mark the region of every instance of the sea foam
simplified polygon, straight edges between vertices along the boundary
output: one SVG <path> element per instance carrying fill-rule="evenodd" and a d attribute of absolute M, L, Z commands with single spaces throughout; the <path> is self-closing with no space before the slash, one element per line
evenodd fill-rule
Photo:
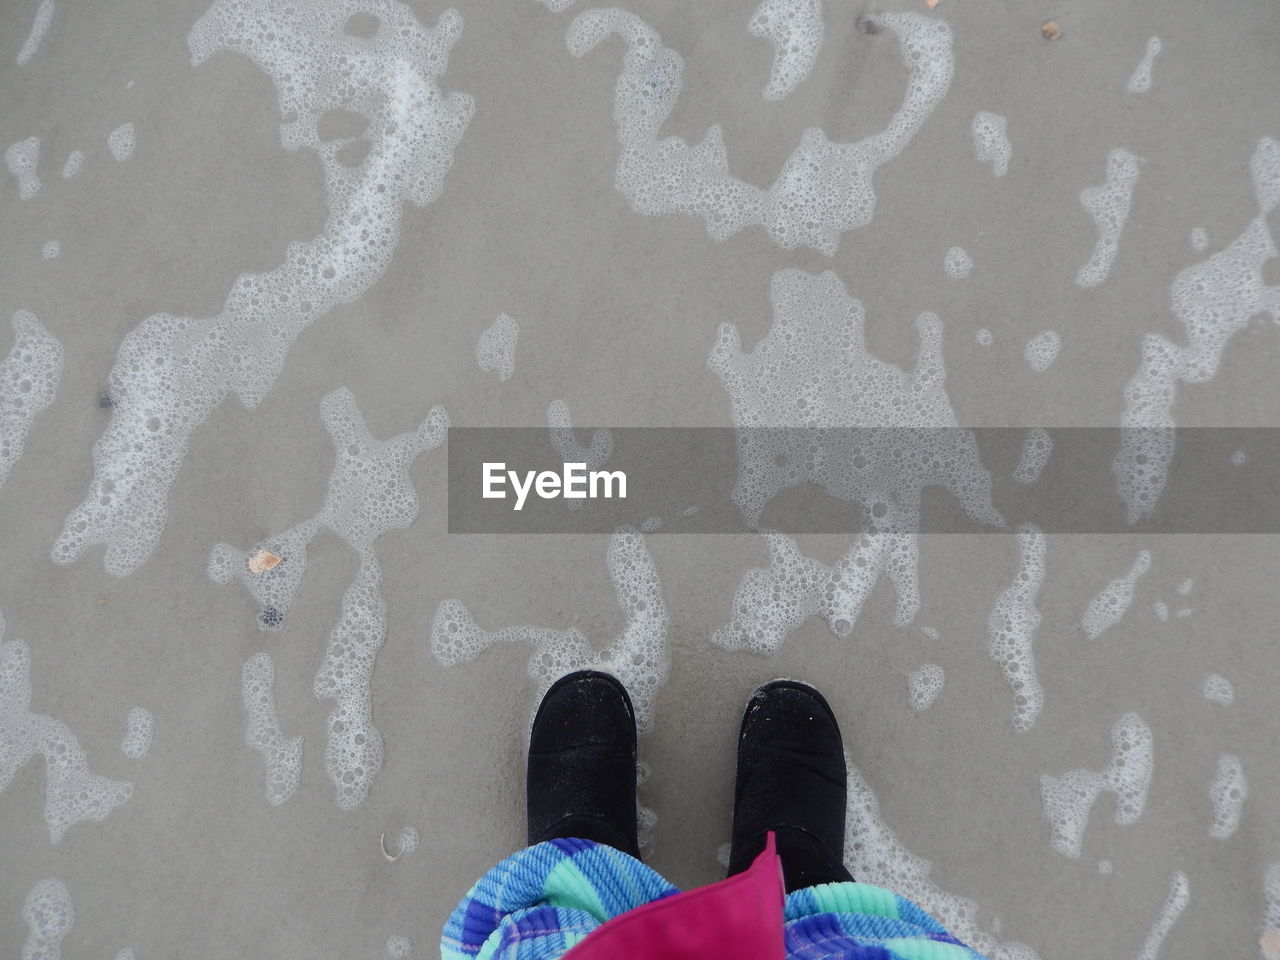
<path fill-rule="evenodd" d="M 824 30 L 821 0 L 763 0 L 750 19 L 748 29 L 752 35 L 769 40 L 775 47 L 770 79 L 763 93 L 764 99 L 770 101 L 781 100 L 805 79 L 811 71 L 823 40 Z"/>
<path fill-rule="evenodd" d="M 1260 924 L 1260 933 L 1259 942 L 1262 960 L 1280 960 L 1280 860 L 1269 865 L 1264 876 L 1263 885 L 1263 894 L 1265 902 L 1263 919 Z"/>
<path fill-rule="evenodd" d="M 466 606 L 458 599 L 447 599 L 438 606 L 430 632 L 433 655 L 443 664 L 453 665 L 474 660 L 488 647 L 501 643 L 528 643 L 535 649 L 528 663 L 528 675 L 536 683 L 538 700 L 558 677 L 579 669 L 599 669 L 614 675 L 625 685 L 634 703 L 638 730 L 645 733 L 651 728 L 656 694 L 669 672 L 666 644 L 669 621 L 657 572 L 642 535 L 634 529 L 622 528 L 612 535 L 607 552 L 607 565 L 619 606 L 628 618 L 621 634 L 603 649 L 597 649 L 579 630 L 524 626 L 485 630 L 479 626 Z"/>
<path fill-rule="evenodd" d="M 29 33 L 20 50 L 16 61 L 19 66 L 25 65 L 34 57 L 52 21 L 55 10 L 54 0 L 41 0 Z"/>
<path fill-rule="evenodd" d="M 1234 690 L 1230 681 L 1220 675 L 1215 673 L 1206 678 L 1202 690 L 1202 694 L 1205 699 L 1227 706 L 1231 705 L 1234 700 Z"/>
<path fill-rule="evenodd" d="M 926 663 L 909 675 L 908 679 L 910 704 L 915 711 L 928 710 L 941 692 L 945 682 L 945 674 L 943 668 L 935 664 Z"/>
<path fill-rule="evenodd" d="M 92 544 L 106 544 L 105 566 L 111 574 L 129 575 L 145 562 L 160 536 L 167 517 L 167 493 L 180 468 L 192 432 L 231 391 L 249 408 L 257 407 L 275 382 L 292 342 L 311 323 L 337 305 L 357 299 L 384 273 L 396 249 L 405 201 L 421 206 L 438 196 L 455 149 L 472 115 L 472 100 L 459 92 L 444 96 L 435 85 L 462 30 L 462 20 L 455 10 L 445 10 L 434 30 L 422 27 L 408 6 L 393 0 L 301 0 L 283 5 L 264 0 L 218 0 L 198 20 L 187 39 L 195 65 L 226 48 L 245 54 L 272 77 L 280 103 L 282 144 L 288 149 L 309 148 L 319 156 L 325 175 L 329 214 L 322 234 L 309 241 L 290 243 L 284 264 L 269 272 L 239 276 L 219 315 L 202 319 L 154 314 L 125 336 L 109 379 L 114 404 L 111 423 L 94 446 L 94 477 L 84 501 L 70 513 L 51 554 L 57 563 L 72 563 Z M 350 110 L 366 117 L 367 155 L 355 166 L 346 166 L 338 155 L 351 139 L 321 140 L 318 131 L 320 116 L 331 110 Z M 355 14 L 373 15 L 379 24 L 373 36 L 352 35 L 344 27 Z"/>
<path fill-rule="evenodd" d="M 1032 428 L 1025 437 L 1018 462 L 1013 473 L 1013 479 L 1020 484 L 1032 484 L 1037 481 L 1052 453 L 1053 443 L 1051 436 L 1042 428 Z"/>
<path fill-rule="evenodd" d="M 29 931 L 22 949 L 21 960 L 61 960 L 61 942 L 74 924 L 75 913 L 70 893 L 64 882 L 53 877 L 39 882 L 29 891 L 21 913 Z"/>
<path fill-rule="evenodd" d="M 491 325 L 481 333 L 476 345 L 476 357 L 479 368 L 485 372 L 496 372 L 500 380 L 508 380 L 514 374 L 515 354 L 519 331 L 518 321 L 504 313 L 499 315 Z"/>
<path fill-rule="evenodd" d="M 1112 465 L 1119 493 L 1125 501 L 1130 524 L 1148 516 L 1156 507 L 1167 480 L 1167 471 L 1175 450 L 1173 407 L 1179 382 L 1202 383 L 1215 376 L 1228 340 L 1259 314 L 1269 315 L 1274 322 L 1280 322 L 1280 285 L 1266 285 L 1262 265 L 1278 255 L 1267 219 L 1280 202 L 1280 141 L 1266 137 L 1259 142 L 1250 165 L 1259 213 L 1230 245 L 1201 262 L 1179 271 L 1170 288 L 1171 307 L 1185 334 L 1186 346 L 1176 344 L 1160 334 L 1150 333 L 1143 338 L 1140 366 L 1125 388 L 1121 446 Z"/>
<path fill-rule="evenodd" d="M 971 127 L 976 156 L 980 163 L 990 163 L 995 177 L 1003 177 L 1007 172 L 1012 152 L 1007 133 L 1007 120 L 1004 116 L 986 111 L 980 111 L 975 114 Z"/>
<path fill-rule="evenodd" d="M 765 532 L 771 568 L 749 571 L 735 595 L 733 620 L 712 638 L 723 646 L 771 652 L 802 619 L 820 612 L 839 636 L 849 634 L 865 599 L 881 573 L 887 573 L 898 595 L 895 623 L 911 623 L 918 608 L 917 561 L 921 495 L 925 486 L 940 485 L 958 499 L 965 513 L 976 522 L 999 525 L 1004 521 L 991 503 L 991 475 L 981 463 L 972 431 L 960 429 L 945 390 L 941 346 L 942 322 L 932 313 L 921 314 L 916 323 L 921 343 L 915 371 L 909 372 L 870 355 L 864 340 L 865 311 L 830 270 L 817 276 L 792 268 L 775 273 L 770 287 L 775 319 L 767 335 L 749 351 L 744 351 L 737 326 L 721 323 L 708 363 L 728 392 L 739 437 L 739 473 L 732 497 L 749 523 L 756 525 L 770 500 L 787 489 L 811 483 L 863 510 L 866 528 L 834 568 L 802 556 L 791 537 Z"/>
<path fill-rule="evenodd" d="M 133 788 L 131 783 L 92 774 L 78 739 L 66 724 L 50 716 L 31 712 L 31 652 L 22 640 L 4 641 L 5 621 L 0 613 L 0 793 L 11 783 L 17 770 L 39 753 L 46 761 L 44 816 L 52 843 L 57 844 L 71 825 L 86 821 L 101 821 L 131 796 Z"/>
<path fill-rule="evenodd" d="M 1094 287 L 1106 281 L 1118 250 L 1120 236 L 1129 213 L 1132 193 L 1139 174 L 1139 158 L 1121 147 L 1111 151 L 1107 158 L 1105 183 L 1085 189 L 1080 195 L 1080 202 L 1095 221 L 1098 237 L 1092 257 L 1079 271 L 1076 283 L 1083 287 Z"/>
<path fill-rule="evenodd" d="M 954 245 L 948 251 L 944 258 L 944 271 L 951 279 L 963 279 L 969 275 L 973 267 L 973 260 L 963 248 Z"/>
<path fill-rule="evenodd" d="M 1136 583 L 1149 569 L 1153 558 L 1149 550 L 1140 550 L 1129 571 L 1123 576 L 1109 582 L 1091 601 L 1082 620 L 1082 627 L 1090 639 L 1095 639 L 1121 619 L 1131 604 Z"/>
<path fill-rule="evenodd" d="M 844 861 L 851 874 L 860 881 L 883 886 L 919 905 L 942 924 L 952 935 L 992 960 L 1036 960 L 1036 953 L 1027 945 L 1014 941 L 1002 942 L 978 923 L 978 905 L 973 901 L 942 889 L 930 878 L 932 864 L 908 850 L 881 818 L 877 798 L 853 763 L 846 758 L 848 773 Z"/>
<path fill-rule="evenodd" d="M 1042 618 L 1034 603 L 1044 578 L 1047 542 L 1043 533 L 1029 523 L 1018 527 L 1018 541 L 1020 557 L 1019 569 L 1012 582 L 998 597 L 988 621 L 988 652 L 1000 667 L 1014 694 L 1013 727 L 1020 732 L 1032 727 L 1043 705 L 1044 695 L 1036 673 L 1033 651 L 1034 636 Z"/>
<path fill-rule="evenodd" d="M 134 124 L 129 121 L 115 128 L 108 136 L 108 148 L 114 159 L 118 162 L 123 162 L 131 158 L 136 146 L 136 132 Z"/>
<path fill-rule="evenodd" d="M 12 468 L 22 454 L 26 439 L 35 417 L 53 402 L 63 369 L 63 350 L 61 344 L 41 323 L 35 315 L 25 310 L 19 310 L 10 318 L 15 337 L 13 347 L 0 365 L 0 488 L 4 483 Z"/>
<path fill-rule="evenodd" d="M 372 720 L 371 682 L 375 658 L 386 636 L 385 607 L 381 592 L 382 573 L 375 550 L 376 540 L 390 530 L 407 528 L 418 515 L 418 499 L 407 470 L 418 455 L 442 445 L 449 424 L 445 410 L 437 405 L 416 431 L 380 441 L 370 432 L 350 392 L 343 387 L 322 398 L 321 414 L 336 454 L 324 507 L 312 518 L 243 552 L 221 542 L 211 552 L 207 573 L 218 583 L 238 578 L 260 605 L 259 624 L 265 629 L 279 629 L 290 609 L 305 570 L 307 546 L 321 529 L 331 530 L 360 556 L 357 576 L 344 593 L 339 620 L 332 629 L 324 661 L 316 675 L 313 688 L 316 698 L 336 701 L 329 718 L 326 765 L 341 808 L 352 808 L 363 800 L 382 765 L 382 739 Z"/>
<path fill-rule="evenodd" d="M 1231 754 L 1223 754 L 1218 757 L 1216 774 L 1209 788 L 1209 794 L 1213 810 L 1213 819 L 1209 829 L 1210 835 L 1218 839 L 1227 839 L 1235 832 L 1238 826 L 1244 801 L 1248 794 L 1248 783 L 1239 757 Z"/>
<path fill-rule="evenodd" d="M 1034 373 L 1040 373 L 1046 370 L 1055 361 L 1061 346 L 1061 337 L 1056 331 L 1049 330 L 1036 335 L 1029 340 L 1024 349 L 1024 357 Z"/>
<path fill-rule="evenodd" d="M 303 741 L 301 737 L 284 739 L 275 703 L 274 686 L 274 665 L 270 655 L 260 651 L 247 660 L 242 671 L 242 703 L 247 716 L 246 739 L 250 746 L 261 753 L 266 767 L 265 792 L 269 805 L 277 806 L 287 801 L 295 792 L 300 778 Z"/>
<path fill-rule="evenodd" d="M 708 363 L 730 396 L 733 420 L 740 433 L 739 477 L 732 496 L 749 522 L 756 523 L 769 500 L 786 489 L 808 483 L 820 484 L 830 495 L 862 505 L 870 531 L 917 532 L 922 488 L 941 484 L 959 500 L 966 514 L 978 523 L 1003 523 L 991 503 L 991 475 L 982 465 L 972 431 L 961 430 L 945 390 L 941 319 L 925 312 L 915 321 L 921 344 L 914 372 L 871 356 L 865 341 L 866 312 L 830 270 L 817 276 L 789 268 L 773 275 L 770 288 L 774 319 L 768 334 L 749 351 L 744 351 L 737 325 L 721 323 Z M 838 438 L 826 447 L 813 431 L 822 428 L 856 428 L 846 445 Z"/>
<path fill-rule="evenodd" d="M 133 759 L 142 759 L 150 749 L 154 730 L 154 720 L 152 714 L 145 708 L 137 706 L 129 710 L 126 720 L 126 735 L 121 745 L 122 753 Z"/>
<path fill-rule="evenodd" d="M 38 175 L 38 164 L 40 148 L 39 138 L 32 137 L 12 144 L 7 148 L 4 155 L 7 168 L 17 181 L 19 197 L 24 201 L 32 199 L 40 190 L 42 185 Z"/>
<path fill-rule="evenodd" d="M 1159 37 L 1153 36 L 1148 40 L 1144 56 L 1129 79 L 1126 90 L 1131 93 L 1141 93 L 1149 90 L 1152 82 L 1152 74 L 1154 59 L 1161 52 L 1162 46 Z"/>
<path fill-rule="evenodd" d="M 675 106 L 683 86 L 684 61 L 679 54 L 664 45 L 658 33 L 636 15 L 616 8 L 583 11 L 571 22 L 566 40 L 571 54 L 581 58 L 613 34 L 624 38 L 627 49 L 615 89 L 614 116 L 621 150 L 614 182 L 638 214 L 653 215 L 678 212 L 702 218 L 711 237 L 722 241 L 749 225 L 763 226 L 775 242 L 787 249 L 808 246 L 830 255 L 836 251 L 841 234 L 870 222 L 875 204 L 873 178 L 877 170 L 905 148 L 948 91 L 955 68 L 949 25 L 913 12 L 878 14 L 874 22 L 896 35 L 910 75 L 904 100 L 884 130 L 852 143 L 832 142 L 820 128 L 807 128 L 772 186 L 765 190 L 730 175 L 723 133 L 719 125 L 711 126 L 701 142 L 693 145 L 676 136 L 659 139 L 659 132 Z"/>
<path fill-rule="evenodd" d="M 1066 856 L 1079 857 L 1090 812 L 1099 795 L 1105 790 L 1116 794 L 1115 822 L 1119 825 L 1131 825 L 1139 819 L 1143 811 L 1153 768 L 1153 739 L 1149 728 L 1136 713 L 1126 713 L 1114 726 L 1111 732 L 1113 751 L 1111 763 L 1103 772 L 1082 769 L 1070 771 L 1058 777 L 1043 775 L 1040 782 L 1044 813 L 1051 826 L 1053 847 Z"/>
<path fill-rule="evenodd" d="M 1187 877 L 1182 871 L 1175 871 L 1170 878 L 1169 893 L 1137 956 L 1137 960 L 1157 960 L 1161 945 L 1190 900 L 1190 892 Z"/>

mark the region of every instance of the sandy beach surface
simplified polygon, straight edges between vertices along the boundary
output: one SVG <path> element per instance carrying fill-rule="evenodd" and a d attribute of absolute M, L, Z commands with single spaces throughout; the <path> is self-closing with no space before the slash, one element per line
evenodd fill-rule
<path fill-rule="evenodd" d="M 649 211 L 624 185 L 614 94 L 628 49 L 618 34 L 576 51 L 565 39 L 585 6 L 506 0 L 299 3 L 297 15 L 334 20 L 317 53 L 241 27 L 254 3 L 12 1 L 0 10 L 0 317 L 33 316 L 24 353 L 0 322 L 0 398 L 32 397 L 57 380 L 44 409 L 0 406 L 0 425 L 22 450 L 0 481 L 0 949 L 6 956 L 263 957 L 380 957 L 402 936 L 412 958 L 438 956 L 441 923 L 479 874 L 524 843 L 524 745 L 546 647 L 497 641 L 469 662 L 443 663 L 431 631 L 442 601 L 460 600 L 481 628 L 577 629 L 593 651 L 609 651 L 631 622 L 610 581 L 610 535 L 450 535 L 445 456 L 428 413 L 441 404 L 453 426 L 546 426 L 555 400 L 578 427 L 739 426 L 726 384 L 707 366 L 722 323 L 732 323 L 747 353 L 775 328 L 770 282 L 778 271 L 826 272 L 865 309 L 864 354 L 909 375 L 922 352 L 921 313 L 939 317 L 944 401 L 960 427 L 1121 427 L 1150 336 L 1186 352 L 1169 411 L 1179 426 L 1280 428 L 1279 209 L 1280 6 L 1265 0 L 1144 4 L 895 0 L 822 6 L 823 41 L 784 98 L 766 99 L 775 46 L 749 30 L 750 4 L 629 0 L 627 8 L 684 62 L 679 91 L 657 135 L 698 143 L 719 124 L 729 173 L 764 194 L 810 128 L 843 145 L 916 124 L 876 162 L 870 220 L 835 231 L 833 251 L 778 242 L 758 221 L 717 240 L 702 215 Z M 848 855 L 859 880 L 911 887 L 930 911 L 961 903 L 960 935 L 1003 957 L 1193 960 L 1279 955 L 1280 811 L 1276 538 L 1249 534 L 1071 534 L 1023 535 L 919 535 L 916 606 L 903 582 L 876 575 L 843 637 L 812 603 L 769 654 L 719 644 L 749 572 L 771 563 L 762 535 L 682 535 L 674 516 L 638 539 L 658 581 L 667 621 L 644 625 L 650 658 L 633 675 L 659 681 L 641 746 L 648 861 L 682 888 L 716 880 L 730 830 L 735 734 L 753 685 L 781 675 L 815 682 L 840 716 L 856 779 L 874 798 L 875 837 Z M 1071 770 L 1094 796 L 1074 844 L 1054 830 L 1054 783 Z M 1025 710 L 992 651 L 1000 610 L 1014 610 L 1011 646 L 1041 692 Z M 219 312 L 235 330 L 223 373 L 178 360 Z M 519 324 L 510 377 L 477 362 L 477 344 L 502 313 Z M 370 716 L 382 743 L 380 764 L 326 757 Z M 245 707 L 245 665 L 267 653 L 275 716 Z M 1225 307 L 1197 313 L 1194 269 L 1222 253 L 1246 266 L 1205 271 Z M 1246 471 L 1271 468 L 1244 448 L 1202 496 L 1232 498 Z M 1003 117 L 1009 157 L 981 160 L 975 116 Z M 851 536 L 798 535 L 799 553 L 836 568 Z M 88 775 L 130 785 L 127 798 L 85 816 Z M 259 547 L 282 561 L 270 603 L 252 595 Z M 910 28 L 946 42 L 912 67 L 898 40 Z M 133 707 L 151 715 L 150 749 L 122 749 Z M 186 388 L 148 393 L 147 364 L 159 357 Z M 1150 741 L 1115 753 L 1112 732 L 1132 714 Z M 36 902 L 74 905 L 73 924 L 34 925 Z M 1027 344 L 1052 330 L 1059 345 L 1037 372 Z M 669 72 L 633 74 L 654 99 L 672 91 Z M 910 678 L 931 663 L 946 681 L 926 710 L 924 681 Z M 1119 238 L 1092 275 L 1085 269 L 1113 221 Z M 204 411 L 179 441 L 177 397 Z M 177 334 L 146 326 L 156 314 L 191 319 Z M 209 576 L 216 545 L 228 544 L 226 583 Z M 60 343 L 61 361 L 30 359 L 41 337 Z M 824 397 L 854 381 L 827 361 Z M 1149 84 L 1132 81 L 1156 36 Z M 127 558 L 112 570 L 97 529 Z M 239 277 L 269 277 L 234 303 Z M 427 53 L 449 42 L 447 70 Z M 838 203 L 847 180 L 821 184 Z M 1007 484 L 1013 464 L 988 465 Z"/>

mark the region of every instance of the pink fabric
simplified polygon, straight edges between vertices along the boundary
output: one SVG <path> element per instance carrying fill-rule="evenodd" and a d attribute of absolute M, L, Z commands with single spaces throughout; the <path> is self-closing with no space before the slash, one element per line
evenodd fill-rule
<path fill-rule="evenodd" d="M 781 862 L 776 852 L 774 835 L 770 832 L 765 849 L 746 871 L 718 882 L 646 904 L 607 921 L 564 955 L 565 960 L 704 960 L 717 957 L 732 957 L 736 960 L 784 960 L 783 911 L 785 892 Z"/>

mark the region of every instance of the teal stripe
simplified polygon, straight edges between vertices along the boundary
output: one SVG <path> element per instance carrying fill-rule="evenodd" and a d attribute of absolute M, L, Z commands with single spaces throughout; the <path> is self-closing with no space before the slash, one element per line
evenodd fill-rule
<path fill-rule="evenodd" d="M 957 945 L 926 940 L 902 938 L 895 938 L 884 941 L 883 946 L 890 951 L 896 960 L 974 960 L 975 953 L 966 947 Z"/>
<path fill-rule="evenodd" d="M 542 898 L 548 905 L 559 908 L 584 910 L 602 922 L 610 917 L 601 900 L 593 883 L 585 876 L 572 859 L 566 859 L 551 869 L 544 880 Z"/>

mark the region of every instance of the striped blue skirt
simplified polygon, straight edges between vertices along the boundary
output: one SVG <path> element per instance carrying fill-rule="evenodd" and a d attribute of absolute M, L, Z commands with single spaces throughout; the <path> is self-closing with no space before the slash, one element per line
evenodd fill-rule
<path fill-rule="evenodd" d="M 585 840 L 558 839 L 531 846 L 503 860 L 482 877 L 455 908 L 444 928 L 441 945 L 442 960 L 552 960 L 561 956 L 606 921 L 631 909 L 680 892 L 653 869 L 617 849 Z M 800 889 L 786 897 L 784 936 L 788 959 L 808 960 L 984 960 L 983 956 L 955 939 L 939 923 L 913 903 L 884 888 L 867 883 L 841 882 Z"/>

